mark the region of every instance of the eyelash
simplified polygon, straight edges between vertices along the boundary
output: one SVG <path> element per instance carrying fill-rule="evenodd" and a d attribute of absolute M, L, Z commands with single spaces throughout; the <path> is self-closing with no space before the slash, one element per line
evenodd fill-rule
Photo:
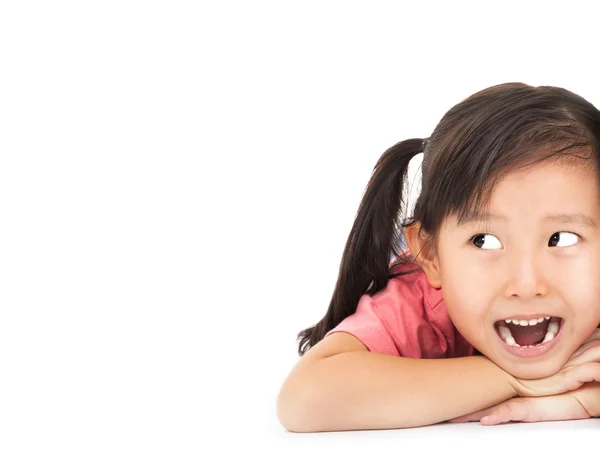
<path fill-rule="evenodd" d="M 493 233 L 489 232 L 479 232 L 475 234 L 469 239 L 469 243 L 473 245 L 475 247 L 473 243 L 474 239 L 475 238 L 481 235 L 490 235 L 495 236 Z M 558 233 L 569 233 L 574 235 L 577 236 L 579 241 L 582 241 L 583 238 L 578 234 L 574 232 L 565 230 L 561 230 L 561 231 L 554 232 L 550 237 L 549 239 L 553 236 Z"/>

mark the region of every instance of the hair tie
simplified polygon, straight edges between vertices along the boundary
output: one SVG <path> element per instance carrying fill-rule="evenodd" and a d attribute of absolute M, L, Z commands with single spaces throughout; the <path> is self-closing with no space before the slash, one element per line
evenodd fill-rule
<path fill-rule="evenodd" d="M 422 143 L 421 147 L 420 152 L 424 152 L 427 145 L 429 141 L 429 138 L 424 138 L 422 142 Z"/>

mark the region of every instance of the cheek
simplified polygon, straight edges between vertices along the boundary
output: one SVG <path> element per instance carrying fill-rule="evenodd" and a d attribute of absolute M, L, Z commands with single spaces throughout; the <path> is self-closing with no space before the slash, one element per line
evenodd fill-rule
<path fill-rule="evenodd" d="M 560 295 L 574 301 L 580 300 L 582 301 L 600 298 L 600 268 L 596 263 L 590 262 L 590 259 L 574 259 L 569 261 L 565 259 L 549 267 L 547 276 L 556 288 L 560 288 L 563 293 Z"/>
<path fill-rule="evenodd" d="M 453 286 L 447 285 L 442 287 L 444 300 L 453 323 L 460 333 L 471 342 L 484 336 L 486 331 L 483 328 L 489 321 L 487 317 L 489 304 L 489 300 L 484 295 L 480 293 L 473 287 L 464 287 L 460 285 Z"/>
<path fill-rule="evenodd" d="M 494 275 L 491 275 L 490 265 L 477 260 L 472 260 L 462 255 L 444 255 L 440 269 L 442 277 L 442 293 L 451 319 L 458 331 L 473 345 L 479 349 L 486 344 L 490 332 L 487 328 L 492 326 L 492 322 L 489 317 L 489 312 L 493 305 L 493 301 L 496 290 L 493 285 Z M 446 264 L 450 262 L 460 262 L 460 265 L 451 265 L 449 269 Z"/>
<path fill-rule="evenodd" d="M 554 299 L 559 304 L 558 308 L 565 311 L 567 317 L 573 321 L 572 328 L 576 328 L 578 332 L 584 331 L 586 326 L 597 327 L 600 322 L 600 272 L 597 264 L 588 260 L 574 260 L 562 266 L 562 270 L 552 274 L 552 284 L 550 289 L 557 293 Z"/>
<path fill-rule="evenodd" d="M 479 349 L 486 344 L 486 339 L 489 333 L 485 326 L 490 325 L 489 312 L 491 306 L 494 290 L 491 286 L 491 280 L 488 274 L 479 266 L 468 263 L 464 263 L 461 267 L 447 270 L 442 267 L 442 294 L 451 319 L 455 327 L 463 336 L 468 341 Z"/>
<path fill-rule="evenodd" d="M 492 279 L 483 271 L 468 271 L 464 268 L 459 271 L 455 271 L 452 273 L 446 273 L 442 280 L 442 290 L 444 298 L 449 310 L 455 312 L 457 316 L 467 317 L 471 319 L 483 318 L 490 306 L 494 292 L 492 285 Z"/>

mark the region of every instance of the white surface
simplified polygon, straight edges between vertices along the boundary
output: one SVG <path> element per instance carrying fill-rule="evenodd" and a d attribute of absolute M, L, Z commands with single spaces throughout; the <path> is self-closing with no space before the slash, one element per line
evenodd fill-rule
<path fill-rule="evenodd" d="M 564 459 L 579 456 L 597 436 L 598 421 L 488 428 L 471 425 L 438 426 L 413 430 L 299 435 L 284 432 L 275 419 L 275 397 L 296 358 L 295 334 L 322 317 L 333 289 L 343 247 L 371 170 L 385 149 L 402 139 L 428 136 L 446 110 L 474 92 L 506 80 L 565 86 L 600 106 L 597 66 L 597 16 L 588 2 L 504 2 L 501 6 L 476 2 L 306 2 L 124 2 L 4 2 L 0 8 L 0 124 L 0 282 L 0 461 L 37 461 L 172 461 L 339 461 L 422 458 L 515 460 L 530 453 Z"/>
<path fill-rule="evenodd" d="M 491 428 L 474 423 L 458 424 L 444 424 L 415 429 L 341 432 L 337 433 L 293 434 L 282 435 L 275 431 L 265 451 L 269 455 L 289 461 L 303 461 L 308 453 L 314 457 L 313 461 L 325 462 L 340 458 L 344 461 L 371 461 L 391 458 L 401 462 L 407 459 L 421 461 L 508 461 L 512 459 L 540 461 L 563 461 L 574 458 L 594 459 L 597 454 L 597 441 L 600 428 L 600 419 L 559 423 L 517 423 Z"/>

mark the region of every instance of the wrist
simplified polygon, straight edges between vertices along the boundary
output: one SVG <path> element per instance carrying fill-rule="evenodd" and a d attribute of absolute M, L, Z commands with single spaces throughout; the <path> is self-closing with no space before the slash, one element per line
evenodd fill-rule
<path fill-rule="evenodd" d="M 506 379 L 513 393 L 513 397 L 523 396 L 523 386 L 516 378 L 509 374 L 505 372 L 507 376 L 506 375 Z"/>
<path fill-rule="evenodd" d="M 503 381 L 506 385 L 507 393 L 509 396 L 508 398 L 518 397 L 524 393 L 524 389 L 523 385 L 519 381 L 519 380 L 507 372 L 485 356 L 482 356 L 482 358 L 486 359 L 489 363 L 493 365 L 496 370 L 497 370 Z"/>
<path fill-rule="evenodd" d="M 524 396 L 525 392 L 524 388 L 520 381 L 516 378 L 504 370 L 498 367 L 505 375 L 505 379 L 511 391 L 512 397 Z"/>

